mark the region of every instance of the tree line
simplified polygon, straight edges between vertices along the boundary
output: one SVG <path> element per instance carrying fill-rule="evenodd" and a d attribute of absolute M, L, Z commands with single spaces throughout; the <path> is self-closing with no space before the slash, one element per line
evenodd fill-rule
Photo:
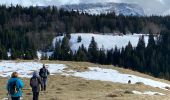
<path fill-rule="evenodd" d="M 33 7 L 34 6 L 27 7 L 23 7 L 19 5 L 6 7 L 5 5 L 1 5 L 0 8 L 0 52 L 4 55 L 0 57 L 6 60 L 6 53 L 10 48 L 13 53 L 13 59 L 19 58 L 23 58 L 23 55 L 30 55 L 35 54 L 36 50 L 41 50 L 46 51 L 51 49 L 51 42 L 54 37 L 60 33 L 78 33 L 82 32 L 86 33 L 89 32 L 98 34 L 99 33 L 124 33 L 122 34 L 131 33 L 148 33 L 159 34 L 162 30 L 166 30 L 170 29 L 170 16 L 152 16 L 148 17 L 142 16 L 124 16 L 122 15 L 116 16 L 115 13 L 96 15 L 91 15 L 84 13 L 80 13 L 77 11 L 66 11 L 62 9 L 58 9 L 56 6 L 50 7 L 37 7 L 39 6 Z M 32 59 L 36 56 L 32 56 L 27 58 Z"/>

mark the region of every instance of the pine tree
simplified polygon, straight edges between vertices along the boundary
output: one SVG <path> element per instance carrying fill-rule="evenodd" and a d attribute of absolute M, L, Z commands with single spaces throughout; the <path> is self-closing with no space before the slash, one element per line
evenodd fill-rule
<path fill-rule="evenodd" d="M 145 60 L 146 58 L 146 66 L 148 66 L 147 69 L 150 73 L 151 69 L 154 69 L 151 67 L 154 67 L 152 63 L 157 63 L 153 61 L 155 60 L 151 59 L 154 55 L 154 54 L 156 47 L 156 46 L 153 34 L 150 34 L 149 36 L 148 45 L 147 45 L 145 53 L 146 57 Z"/>
<path fill-rule="evenodd" d="M 61 60 L 61 51 L 62 53 L 61 48 L 61 44 L 58 40 L 56 43 L 54 52 L 52 56 L 52 59 L 57 60 Z"/>
<path fill-rule="evenodd" d="M 101 64 L 106 64 L 106 56 L 105 51 L 103 45 L 102 47 L 99 51 L 99 58 L 98 62 Z"/>
<path fill-rule="evenodd" d="M 109 50 L 107 50 L 107 56 L 106 54 L 107 59 L 106 57 L 106 63 L 108 64 L 112 64 L 113 62 L 113 49 Z"/>
<path fill-rule="evenodd" d="M 71 57 L 73 54 L 70 47 L 69 42 L 69 38 L 66 36 L 65 36 L 62 41 L 61 46 L 61 52 L 62 50 L 61 55 L 61 59 L 64 60 L 71 60 L 68 58 L 73 58 Z"/>
<path fill-rule="evenodd" d="M 92 37 L 92 39 L 88 49 L 88 58 L 90 62 L 97 63 L 98 59 L 98 47 L 96 42 L 95 41 L 94 37 Z"/>
<path fill-rule="evenodd" d="M 118 46 L 115 46 L 112 57 L 112 64 L 116 66 L 117 65 L 121 65 L 120 60 L 119 62 L 120 58 L 120 51 L 117 47 Z M 120 49 L 123 51 L 121 53 L 123 53 L 124 48 Z"/>
<path fill-rule="evenodd" d="M 140 37 L 137 45 L 136 50 L 135 52 L 137 57 L 139 58 L 140 62 L 140 64 L 138 60 L 134 60 L 136 61 L 138 61 L 134 63 L 137 65 L 135 65 L 140 72 L 143 72 L 144 70 L 145 65 L 146 67 L 145 62 L 146 64 L 145 57 L 145 45 L 144 36 Z"/>
<path fill-rule="evenodd" d="M 84 51 L 82 47 L 79 47 L 79 48 L 76 54 L 76 61 L 87 61 L 87 57 L 85 52 Z"/>
<path fill-rule="evenodd" d="M 127 46 L 125 47 L 124 58 L 125 56 L 124 60 L 125 64 L 124 66 L 125 68 L 129 68 L 132 67 L 133 64 L 132 59 L 133 52 L 133 48 L 130 42 L 129 42 Z"/>
<path fill-rule="evenodd" d="M 82 40 L 81 36 L 78 36 L 77 41 L 77 43 L 80 43 Z"/>
<path fill-rule="evenodd" d="M 11 59 L 13 60 L 17 59 L 17 51 L 13 48 L 12 47 L 11 54 Z"/>

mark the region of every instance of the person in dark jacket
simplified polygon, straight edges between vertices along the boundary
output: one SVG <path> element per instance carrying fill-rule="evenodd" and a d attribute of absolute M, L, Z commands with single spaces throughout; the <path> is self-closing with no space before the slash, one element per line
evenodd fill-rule
<path fill-rule="evenodd" d="M 24 84 L 22 80 L 18 78 L 18 73 L 17 72 L 13 72 L 10 79 L 8 80 L 7 87 L 8 94 L 10 95 L 12 100 L 20 100 L 20 97 L 22 97 L 22 89 L 24 86 Z M 11 84 L 15 84 L 15 91 L 13 85 Z M 14 90 L 14 91 L 12 94 L 11 91 Z"/>
<path fill-rule="evenodd" d="M 46 67 L 44 63 L 43 65 L 44 66 L 40 69 L 39 74 L 41 78 L 42 82 L 42 91 L 46 91 L 47 82 L 48 76 L 50 73 Z"/>
<path fill-rule="evenodd" d="M 38 72 L 36 71 L 32 73 L 34 74 L 33 75 L 31 79 L 30 80 L 30 85 L 32 88 L 33 96 L 33 100 L 38 100 L 39 96 L 40 89 L 40 85 L 42 88 L 42 82 L 40 77 L 39 76 Z"/>

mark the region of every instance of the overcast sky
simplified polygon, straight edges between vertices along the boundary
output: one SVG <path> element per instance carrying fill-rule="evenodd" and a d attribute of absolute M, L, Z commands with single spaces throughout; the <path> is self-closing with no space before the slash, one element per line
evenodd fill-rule
<path fill-rule="evenodd" d="M 98 2 L 99 3 L 108 2 L 125 3 L 135 3 L 139 5 L 144 8 L 145 13 L 150 15 L 151 14 L 159 14 L 157 15 L 162 14 L 160 15 L 164 14 L 168 14 L 166 13 L 170 14 L 170 0 L 0 0 L 1 5 L 2 4 L 5 4 L 10 5 L 11 3 L 16 4 L 20 4 L 24 6 L 35 5 L 39 5 L 43 6 L 50 5 L 58 5 L 71 4 L 88 3 L 94 3 Z"/>

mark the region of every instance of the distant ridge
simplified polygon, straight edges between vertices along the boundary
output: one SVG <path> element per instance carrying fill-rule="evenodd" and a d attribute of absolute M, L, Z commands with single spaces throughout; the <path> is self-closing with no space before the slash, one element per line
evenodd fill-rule
<path fill-rule="evenodd" d="M 120 15 L 121 14 L 127 16 L 131 16 L 129 15 L 136 16 L 143 16 L 145 15 L 144 12 L 143 8 L 136 4 L 120 3 L 92 3 L 88 4 L 77 4 L 65 5 L 59 6 L 62 8 L 68 11 L 73 11 L 71 10 L 78 11 L 81 13 L 83 12 L 86 13 L 93 15 L 95 15 L 106 14 L 115 12 L 116 15 Z"/>

